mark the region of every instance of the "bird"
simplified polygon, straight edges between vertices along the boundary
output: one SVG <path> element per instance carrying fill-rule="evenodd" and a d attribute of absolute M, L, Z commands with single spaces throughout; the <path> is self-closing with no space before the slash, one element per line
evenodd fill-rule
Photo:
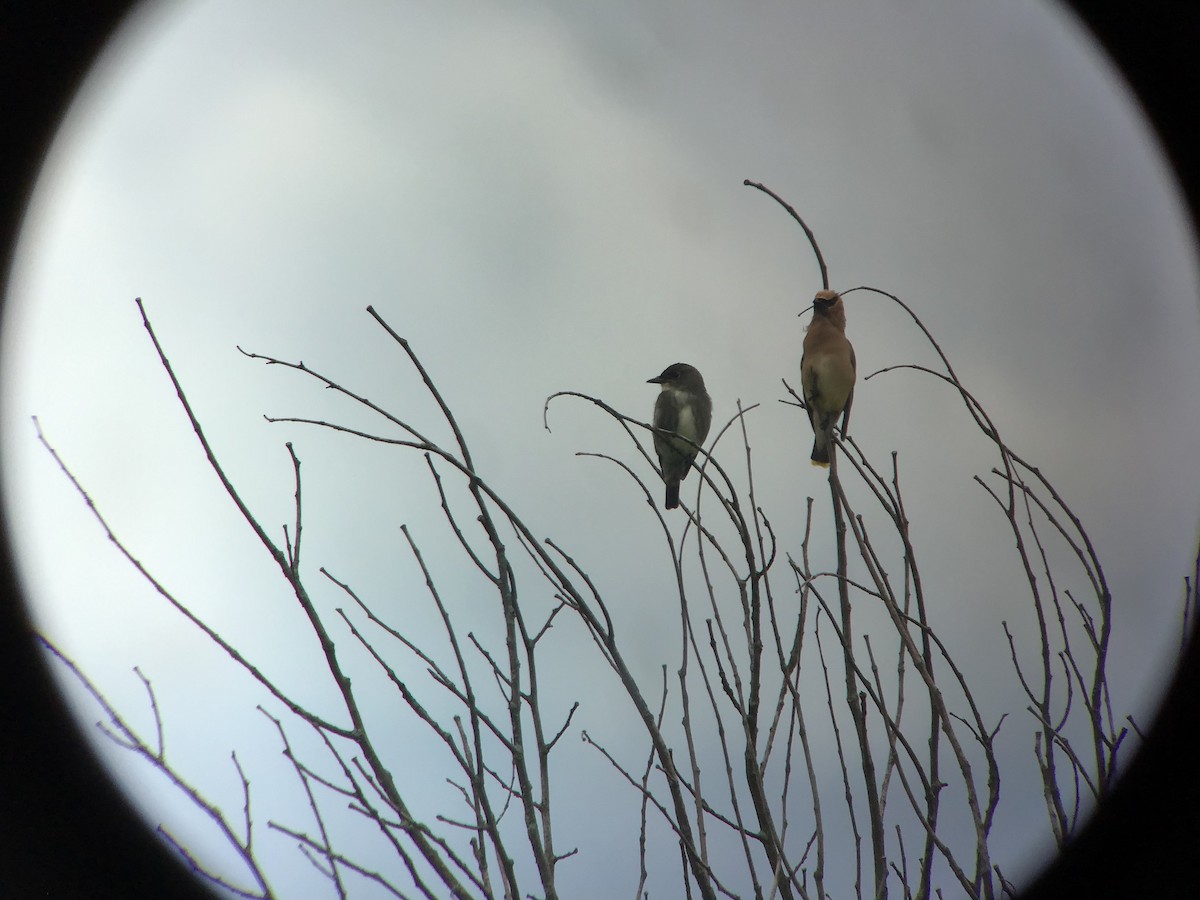
<path fill-rule="evenodd" d="M 856 361 L 853 348 L 845 335 L 846 320 L 843 300 L 836 291 L 822 290 L 816 293 L 813 306 L 813 314 L 804 339 L 801 366 L 802 392 L 814 434 L 811 462 L 816 466 L 829 467 L 832 450 L 832 431 L 838 416 L 842 415 L 842 433 L 846 432 L 856 378 Z"/>
<path fill-rule="evenodd" d="M 697 452 L 697 447 L 705 442 L 711 423 L 712 404 L 700 372 L 694 367 L 685 363 L 674 363 L 646 382 L 660 385 L 661 389 L 655 404 L 652 422 L 655 428 L 676 433 L 678 437 L 656 431 L 652 438 L 666 488 L 664 508 L 668 510 L 679 507 L 679 485 L 689 471 Z"/>

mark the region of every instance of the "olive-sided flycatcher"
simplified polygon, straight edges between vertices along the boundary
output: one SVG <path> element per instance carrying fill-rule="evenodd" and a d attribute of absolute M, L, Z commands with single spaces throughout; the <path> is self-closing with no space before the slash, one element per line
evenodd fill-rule
<path fill-rule="evenodd" d="M 675 363 L 666 368 L 659 376 L 648 379 L 648 383 L 660 384 L 661 390 L 655 404 L 652 423 L 655 427 L 676 433 L 680 437 L 654 432 L 653 439 L 666 487 L 665 508 L 669 510 L 679 506 L 679 484 L 686 476 L 697 453 L 696 445 L 702 445 L 707 437 L 711 422 L 712 404 L 700 372 L 692 366 L 684 363 Z"/>

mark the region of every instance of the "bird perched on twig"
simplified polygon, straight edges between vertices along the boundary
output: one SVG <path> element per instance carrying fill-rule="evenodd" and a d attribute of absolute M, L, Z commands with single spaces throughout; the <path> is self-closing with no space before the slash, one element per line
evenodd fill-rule
<path fill-rule="evenodd" d="M 812 318 L 804 340 L 801 367 L 803 396 L 814 432 L 814 441 L 811 459 L 814 465 L 825 467 L 830 465 L 833 426 L 839 415 L 843 416 L 841 428 L 844 435 L 847 427 L 856 377 L 856 362 L 853 348 L 845 335 L 846 318 L 842 298 L 833 290 L 820 290 L 815 295 Z"/>
<path fill-rule="evenodd" d="M 659 376 L 648 379 L 648 383 L 660 384 L 661 390 L 655 404 L 652 424 L 659 429 L 676 433 L 679 437 L 657 432 L 652 436 L 666 488 L 665 508 L 669 510 L 679 506 L 679 483 L 685 478 L 697 453 L 697 447 L 705 442 L 711 423 L 712 404 L 700 372 L 690 364 L 676 363 L 667 367 Z"/>

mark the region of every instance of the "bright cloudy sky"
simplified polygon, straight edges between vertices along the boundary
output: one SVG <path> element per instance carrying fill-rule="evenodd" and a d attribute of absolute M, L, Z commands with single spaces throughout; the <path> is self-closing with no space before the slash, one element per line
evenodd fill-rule
<path fill-rule="evenodd" d="M 423 602 L 397 526 L 408 522 L 450 594 L 478 592 L 441 520 L 422 460 L 309 428 L 265 423 L 263 413 L 366 421 L 311 380 L 243 358 L 235 346 L 305 362 L 440 436 L 435 411 L 398 349 L 363 310 L 371 303 L 421 355 L 473 443 L 479 469 L 540 533 L 568 547 L 606 593 L 644 677 L 677 663 L 677 610 L 655 521 L 621 472 L 576 451 L 608 451 L 643 467 L 616 426 L 583 401 L 557 400 L 543 430 L 543 399 L 556 390 L 583 390 L 634 416 L 648 417 L 656 389 L 644 381 L 677 360 L 701 367 L 722 423 L 741 402 L 763 404 L 749 419 L 759 491 L 788 550 L 797 551 L 805 496 L 828 518 L 826 484 L 808 464 L 808 425 L 782 399 L 781 377 L 797 382 L 804 309 L 821 280 L 802 233 L 771 199 L 741 184 L 761 180 L 791 202 L 817 233 L 836 289 L 873 284 L 915 307 L 1013 447 L 1044 470 L 1088 526 L 1115 592 L 1114 702 L 1146 720 L 1177 643 L 1182 581 L 1195 554 L 1200 446 L 1197 268 L 1181 203 L 1139 113 L 1109 67 L 1065 15 L 1043 3 L 1016 2 L 592 3 L 225 2 L 148 4 L 110 48 L 73 107 L 47 162 L 18 253 L 3 331 L 3 476 L 15 539 L 39 626 L 145 726 L 137 664 L 156 683 L 178 761 L 215 796 L 238 802 L 230 749 L 250 760 L 269 815 L 299 817 L 270 726 L 252 707 L 265 698 L 120 561 L 34 436 L 33 414 L 133 552 L 166 584 L 306 702 L 333 704 L 329 687 L 311 677 L 321 659 L 282 583 L 208 470 L 141 325 L 132 299 L 141 296 L 215 448 L 252 507 L 277 537 L 291 516 L 290 439 L 304 462 L 310 575 L 322 564 L 366 593 Z M 852 432 L 880 464 L 898 450 L 938 628 L 976 672 L 992 716 L 1010 711 L 1008 753 L 1028 755 L 1032 738 L 999 624 L 1031 615 L 1004 520 L 971 479 L 994 462 L 953 393 L 920 375 L 899 373 L 859 382 Z M 575 725 L 641 755 L 636 726 L 613 714 L 615 681 L 565 627 L 558 690 L 584 702 Z M 934 356 L 891 301 L 857 291 L 845 300 L 860 373 Z M 569 764 L 579 777 L 560 795 L 580 846 L 605 811 L 631 816 L 637 801 L 592 752 Z M 996 829 L 1003 862 L 1017 875 L 1049 837 L 1034 789 L 1005 800 Z M 632 838 L 563 864 L 568 884 L 594 884 L 598 872 L 636 877 Z M 171 793 L 108 753 L 156 821 Z M 301 860 L 276 885 L 299 897 L 316 876 Z M 176 827 L 199 847 L 208 839 L 194 818 Z M 827 520 L 813 551 L 829 552 Z"/>

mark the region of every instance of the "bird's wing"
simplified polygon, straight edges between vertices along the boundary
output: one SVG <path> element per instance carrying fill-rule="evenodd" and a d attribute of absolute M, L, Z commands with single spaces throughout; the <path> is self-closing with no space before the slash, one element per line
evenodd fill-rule
<path fill-rule="evenodd" d="M 843 438 L 847 433 L 849 416 L 854 397 L 855 382 L 851 386 L 843 411 L 842 421 L 840 428 Z M 856 356 L 852 345 L 847 341 L 849 347 L 851 368 L 856 374 Z"/>
<path fill-rule="evenodd" d="M 677 431 L 679 422 L 679 406 L 670 390 L 661 392 L 655 404 L 654 426 L 671 431 Z"/>

